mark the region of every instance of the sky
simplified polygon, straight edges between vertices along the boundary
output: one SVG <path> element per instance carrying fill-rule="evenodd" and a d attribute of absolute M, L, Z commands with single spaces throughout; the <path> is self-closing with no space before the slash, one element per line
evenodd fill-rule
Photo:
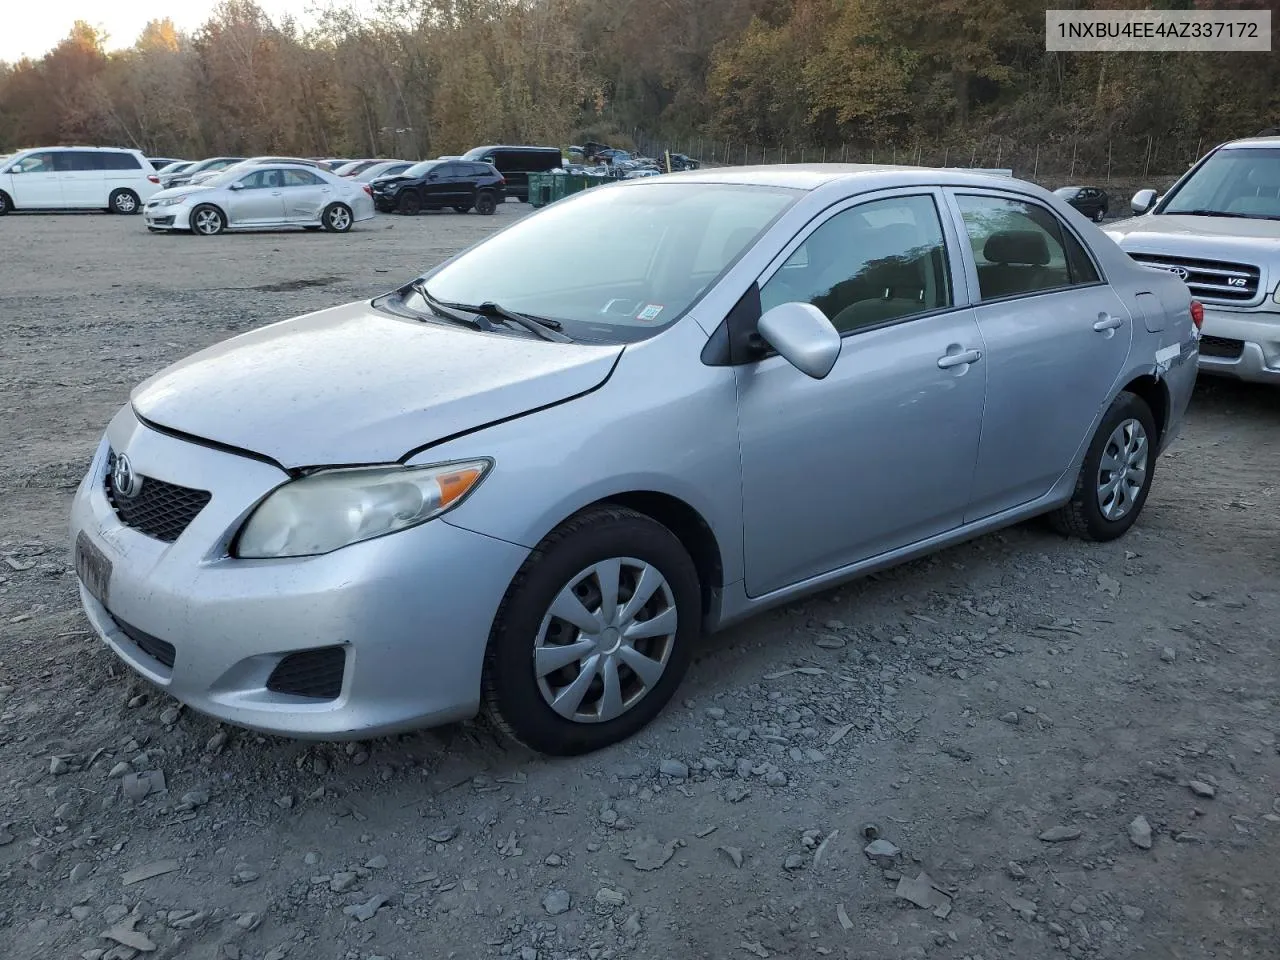
<path fill-rule="evenodd" d="M 219 0 L 177 0 L 156 4 L 135 0 L 49 0 L 45 3 L 28 2 L 7 4 L 3 27 L 0 31 L 0 61 L 15 62 L 26 55 L 34 59 L 41 56 L 67 35 L 76 20 L 84 20 L 108 33 L 108 49 L 131 46 L 149 20 L 164 17 L 171 18 L 180 31 L 195 30 L 207 19 Z M 292 15 L 302 23 L 309 22 L 307 11 L 313 7 L 330 5 L 324 0 L 257 0 L 259 6 L 275 21 L 286 15 Z"/>

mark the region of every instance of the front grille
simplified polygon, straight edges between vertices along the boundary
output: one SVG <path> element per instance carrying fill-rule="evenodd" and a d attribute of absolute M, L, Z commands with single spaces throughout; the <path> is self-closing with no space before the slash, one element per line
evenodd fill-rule
<path fill-rule="evenodd" d="M 159 226 L 169 226 L 173 224 L 175 219 L 174 215 L 162 216 L 155 216 L 148 213 L 148 219 L 151 224 Z"/>
<path fill-rule="evenodd" d="M 143 652 L 166 667 L 172 669 L 175 661 L 176 653 L 175 647 L 169 643 L 144 632 L 112 616 L 112 620 L 124 635 Z"/>
<path fill-rule="evenodd" d="M 1185 281 L 1194 296 L 1201 300 L 1231 303 L 1251 302 L 1257 295 L 1260 282 L 1260 268 L 1254 265 L 1144 253 L 1130 253 L 1131 258 L 1147 266 L 1176 272 L 1184 269 L 1187 274 Z"/>
<path fill-rule="evenodd" d="M 114 451 L 109 459 L 105 485 L 107 497 L 118 517 L 126 525 L 163 542 L 173 543 L 212 498 L 210 492 L 185 487 L 148 477 L 140 478 L 140 487 L 134 497 L 118 496 L 112 479 L 115 457 Z"/>
<path fill-rule="evenodd" d="M 1211 336 L 1201 336 L 1199 350 L 1201 356 L 1237 360 L 1243 353 L 1243 342 L 1238 340 Z"/>
<path fill-rule="evenodd" d="M 341 694 L 345 665 L 345 648 L 341 645 L 296 652 L 285 656 L 271 673 L 266 684 L 268 691 L 322 700 L 334 700 Z"/>

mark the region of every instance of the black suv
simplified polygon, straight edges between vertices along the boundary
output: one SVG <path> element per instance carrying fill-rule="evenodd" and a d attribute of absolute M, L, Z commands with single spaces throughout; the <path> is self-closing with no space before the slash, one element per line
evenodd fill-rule
<path fill-rule="evenodd" d="M 464 214 L 473 208 L 482 215 L 492 215 L 505 197 L 505 180 L 494 167 L 486 163 L 456 160 L 430 160 L 415 164 L 399 175 L 375 179 L 370 185 L 376 208 L 384 212 L 396 211 L 405 214 L 415 214 L 422 210 L 439 210 L 447 207 Z"/>

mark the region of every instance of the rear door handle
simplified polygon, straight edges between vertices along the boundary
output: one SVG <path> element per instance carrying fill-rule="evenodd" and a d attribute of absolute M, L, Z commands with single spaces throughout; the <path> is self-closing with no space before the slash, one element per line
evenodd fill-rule
<path fill-rule="evenodd" d="M 1098 319 L 1093 325 L 1094 331 L 1103 332 L 1115 329 L 1121 326 L 1123 322 L 1120 318 L 1106 314 L 1100 314 Z"/>
<path fill-rule="evenodd" d="M 981 352 L 977 350 L 969 350 L 951 354 L 946 354 L 939 358 L 937 362 L 937 366 L 942 369 L 946 369 L 962 365 L 974 363 L 981 359 Z"/>

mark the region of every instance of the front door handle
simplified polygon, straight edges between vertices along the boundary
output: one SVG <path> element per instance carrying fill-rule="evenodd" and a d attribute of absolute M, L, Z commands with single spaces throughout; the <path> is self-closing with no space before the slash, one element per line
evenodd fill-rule
<path fill-rule="evenodd" d="M 946 369 L 962 365 L 974 363 L 981 359 L 981 352 L 977 350 L 968 350 L 956 353 L 948 353 L 939 358 L 937 362 L 937 366 L 942 369 Z"/>
<path fill-rule="evenodd" d="M 1112 316 L 1104 313 L 1099 315 L 1098 319 L 1093 325 L 1093 330 L 1097 332 L 1104 332 L 1115 329 L 1121 326 L 1123 322 L 1119 317 Z"/>
<path fill-rule="evenodd" d="M 282 195 L 282 191 L 277 190 L 271 192 L 272 197 L 273 196 L 280 196 Z"/>

